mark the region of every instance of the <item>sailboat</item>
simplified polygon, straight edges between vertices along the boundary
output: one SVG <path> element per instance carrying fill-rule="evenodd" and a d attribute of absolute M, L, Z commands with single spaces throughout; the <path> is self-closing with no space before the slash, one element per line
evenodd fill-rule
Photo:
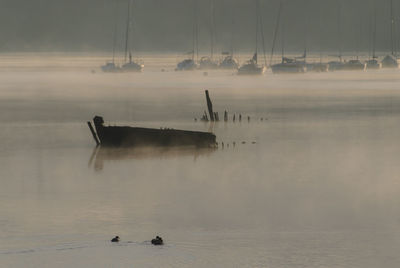
<path fill-rule="evenodd" d="M 234 58 L 233 44 L 234 40 L 234 32 L 235 26 L 234 19 L 232 19 L 232 24 L 230 46 L 230 51 L 224 51 L 222 52 L 223 60 L 220 62 L 219 67 L 221 69 L 238 69 L 239 65 L 238 61 Z"/>
<path fill-rule="evenodd" d="M 265 71 L 265 66 L 262 66 L 258 65 L 258 39 L 259 25 L 261 25 L 261 29 L 260 30 L 263 38 L 262 22 L 260 18 L 259 11 L 259 0 L 257 0 L 256 5 L 256 45 L 255 52 L 252 58 L 241 66 L 238 70 L 238 74 L 241 75 L 260 75 L 264 73 Z M 264 37 L 263 39 L 263 49 L 264 47 Z M 264 54 L 264 59 L 265 57 L 265 52 Z"/>
<path fill-rule="evenodd" d="M 215 38 L 214 40 L 215 34 L 215 17 L 214 4 L 214 0 L 211 0 L 211 18 L 210 37 L 210 57 L 206 56 L 201 57 L 199 64 L 199 68 L 204 70 L 205 69 L 217 69 L 218 67 L 218 62 L 214 61 L 214 44 Z"/>
<path fill-rule="evenodd" d="M 260 75 L 264 73 L 265 71 L 265 67 L 263 66 L 259 66 L 257 62 L 258 56 L 256 52 L 251 59 L 241 66 L 238 70 L 238 74 L 241 75 Z"/>
<path fill-rule="evenodd" d="M 328 62 L 329 70 L 330 71 L 336 71 L 343 70 L 344 66 L 345 63 L 343 62 L 342 53 L 342 34 L 341 19 L 342 21 L 341 14 L 341 5 L 340 0 L 337 0 L 337 24 L 338 42 L 339 54 L 335 56 L 336 58 L 337 56 L 338 60 L 336 60 Z"/>
<path fill-rule="evenodd" d="M 359 59 L 354 59 L 352 60 L 351 60 L 344 62 L 344 64 L 342 68 L 342 70 L 351 70 L 349 71 L 355 70 L 359 70 L 364 71 L 366 68 L 366 63 L 362 63 Z"/>
<path fill-rule="evenodd" d="M 142 63 L 137 62 L 133 61 L 132 56 L 132 54 L 129 42 L 130 40 L 130 35 L 129 37 L 130 32 L 131 18 L 131 1 L 133 0 L 128 0 L 128 8 L 127 21 L 125 37 L 125 63 L 122 67 L 122 71 L 127 72 L 140 72 L 144 69 L 144 64 Z M 129 60 L 130 61 L 126 62 L 127 58 L 127 57 L 129 53 Z"/>
<path fill-rule="evenodd" d="M 176 71 L 188 71 L 197 69 L 198 67 L 197 63 L 194 61 L 195 51 L 196 49 L 197 53 L 197 59 L 198 57 L 198 32 L 197 11 L 197 0 L 193 0 L 193 28 L 192 45 L 192 49 L 193 50 L 186 54 L 192 54 L 191 58 L 189 58 L 185 59 L 177 64 Z"/>
<path fill-rule="evenodd" d="M 383 66 L 382 65 L 377 59 L 377 57 L 373 57 L 372 59 L 366 61 L 366 69 L 379 69 Z"/>
<path fill-rule="evenodd" d="M 186 71 L 193 70 L 197 69 L 197 65 L 194 60 L 194 57 L 193 57 L 189 59 L 186 59 L 178 63 L 176 69 L 174 70 L 179 71 Z"/>
<path fill-rule="evenodd" d="M 377 21 L 376 6 L 376 0 L 374 2 L 374 22 L 372 34 L 372 58 L 366 61 L 366 68 L 369 69 L 380 69 L 382 65 L 378 62 L 376 54 L 376 25 Z"/>
<path fill-rule="evenodd" d="M 306 63 L 307 72 L 318 72 L 316 73 L 324 72 L 328 72 L 329 70 L 329 66 L 327 63 L 323 63 L 322 43 L 322 33 L 324 25 L 322 12 L 319 12 L 319 24 L 320 28 L 319 29 L 320 33 L 319 42 L 319 62 Z M 306 30 L 308 27 L 308 23 L 306 23 Z M 307 46 L 307 39 L 305 39 L 306 43 L 306 48 Z M 319 9 L 322 10 L 322 8 L 320 5 Z M 306 54 L 307 50 L 305 50 Z"/>
<path fill-rule="evenodd" d="M 201 58 L 199 64 L 199 68 L 203 70 L 208 69 L 217 69 L 218 67 L 218 63 L 214 61 L 212 57 L 204 56 L 202 57 Z"/>
<path fill-rule="evenodd" d="M 239 65 L 237 60 L 233 57 L 233 53 L 227 52 L 222 52 L 222 54 L 224 57 L 220 64 L 219 63 L 219 68 L 224 69 L 237 69 Z"/>
<path fill-rule="evenodd" d="M 101 66 L 102 71 L 105 72 L 120 72 L 121 70 L 121 68 L 120 67 L 116 65 L 114 61 L 109 61 L 111 62 L 106 62 L 106 64 Z"/>
<path fill-rule="evenodd" d="M 306 54 L 306 50 L 305 50 L 303 55 L 299 57 L 291 58 L 285 57 L 284 46 L 285 48 L 283 25 L 282 28 L 281 34 L 282 44 L 282 59 L 281 63 L 271 65 L 271 69 L 273 73 L 303 73 L 307 71 L 306 62 L 305 64 Z M 278 14 L 274 37 L 274 42 L 275 42 L 280 23 L 281 16 L 283 9 L 283 3 L 284 2 L 280 1 L 279 11 Z M 272 51 L 271 56 L 271 60 L 272 62 L 273 53 Z"/>
<path fill-rule="evenodd" d="M 106 63 L 106 64 L 101 66 L 101 70 L 104 72 L 120 72 L 121 70 L 121 68 L 115 64 L 115 60 L 116 44 L 116 38 L 118 29 L 117 20 L 117 16 L 118 4 L 117 0 L 115 0 L 115 16 L 113 38 L 112 58 L 112 60 L 107 62 Z"/>
<path fill-rule="evenodd" d="M 394 36 L 395 26 L 395 20 L 393 10 L 393 0 L 390 0 L 390 18 L 391 24 L 390 28 L 391 34 L 390 39 L 391 37 L 391 54 L 386 56 L 385 57 L 382 61 L 382 68 L 397 68 L 399 67 L 399 63 L 397 58 L 397 54 L 395 42 Z"/>
<path fill-rule="evenodd" d="M 288 58 L 283 55 L 282 56 L 282 61 L 281 63 L 272 65 L 271 68 L 273 73 L 304 73 L 307 71 L 307 67 L 305 61 L 306 60 L 300 61 L 298 60 L 301 59 L 305 59 L 306 57 L 306 51 L 303 56 L 299 57 L 292 58 Z"/>
<path fill-rule="evenodd" d="M 354 71 L 358 70 L 359 71 L 364 71 L 366 68 L 366 63 L 361 62 L 359 59 L 359 45 L 361 37 L 361 36 L 354 35 L 356 42 L 356 58 L 348 61 L 345 61 L 343 65 L 342 70 Z M 362 24 L 360 20 L 360 28 Z M 361 27 L 359 32 L 360 34 L 361 32 Z"/>

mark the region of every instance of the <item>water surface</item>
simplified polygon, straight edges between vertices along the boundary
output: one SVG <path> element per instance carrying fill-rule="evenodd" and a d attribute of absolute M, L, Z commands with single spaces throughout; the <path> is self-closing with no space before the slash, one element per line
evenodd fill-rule
<path fill-rule="evenodd" d="M 398 164 L 400 132 L 400 72 L 393 70 L 358 73 L 348 72 L 279 76 L 268 73 L 261 77 L 237 77 L 231 71 L 211 72 L 205 77 L 202 72 L 173 72 L 177 58 L 173 55 L 144 56 L 146 72 L 139 74 L 103 74 L 98 68 L 107 58 L 96 55 L 61 55 L 3 54 L 0 67 L 0 120 L 2 127 L 0 134 L 0 267 L 311 267 L 398 267 L 400 244 L 400 168 Z M 220 145 L 218 150 L 156 150 L 151 148 L 136 150 L 96 149 L 86 123 L 95 115 L 102 115 L 109 124 L 125 124 L 149 127 L 168 127 L 215 132 Z M 208 124 L 193 121 L 206 109 L 204 89 L 210 90 L 216 111 L 243 114 L 243 122 Z M 147 241 L 160 234 L 168 244 L 162 247 L 153 247 Z M 122 243 L 115 245 L 108 242 L 115 235 L 122 237 Z"/>

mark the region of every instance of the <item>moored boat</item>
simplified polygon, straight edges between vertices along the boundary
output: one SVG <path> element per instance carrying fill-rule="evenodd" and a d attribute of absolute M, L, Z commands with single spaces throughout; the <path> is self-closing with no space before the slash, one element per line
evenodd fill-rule
<path fill-rule="evenodd" d="M 396 36 L 395 30 L 395 26 L 396 18 L 394 12 L 393 0 L 390 0 L 390 38 L 391 54 L 386 56 L 381 62 L 382 64 L 382 68 L 398 68 L 399 66 L 399 60 L 397 57 L 397 48 L 395 36 Z"/>
<path fill-rule="evenodd" d="M 199 68 L 203 70 L 210 69 L 217 69 L 218 67 L 218 63 L 212 60 L 213 59 L 207 56 L 205 56 L 201 58 L 199 64 Z"/>
<path fill-rule="evenodd" d="M 264 38 L 262 25 L 263 25 L 259 12 L 259 4 L 260 6 L 259 0 L 257 0 L 256 3 L 256 29 L 255 48 L 255 52 L 252 58 L 248 61 L 243 64 L 238 70 L 238 75 L 261 75 L 265 72 L 266 68 L 266 63 L 264 42 Z M 264 55 L 264 65 L 259 65 L 258 62 L 258 37 L 259 31 L 261 32 L 263 49 Z"/>
<path fill-rule="evenodd" d="M 307 70 L 306 64 L 303 62 L 299 62 L 293 59 L 285 58 L 287 57 L 282 57 L 282 62 L 278 64 L 275 64 L 271 66 L 271 69 L 273 73 L 305 73 Z"/>
<path fill-rule="evenodd" d="M 121 70 L 125 72 L 142 72 L 143 68 L 144 68 L 144 64 L 142 63 L 136 62 L 132 60 L 132 57 L 130 53 L 129 56 L 129 62 L 125 63 L 122 67 Z"/>
<path fill-rule="evenodd" d="M 241 75 L 262 75 L 265 71 L 265 67 L 257 64 L 257 54 L 255 54 L 252 59 L 251 59 L 241 66 L 238 70 L 238 74 Z"/>
<path fill-rule="evenodd" d="M 121 70 L 122 69 L 113 62 L 107 62 L 105 65 L 101 66 L 101 70 L 104 72 L 120 72 Z"/>
<path fill-rule="evenodd" d="M 364 71 L 366 67 L 366 64 L 361 62 L 360 60 L 356 59 L 354 60 L 350 60 L 344 63 L 343 68 L 343 70 L 360 70 Z"/>
<path fill-rule="evenodd" d="M 382 68 L 398 68 L 399 66 L 399 61 L 395 56 L 391 55 L 388 55 L 382 60 L 381 65 L 382 63 Z"/>
<path fill-rule="evenodd" d="M 332 61 L 328 62 L 329 70 L 330 71 L 337 71 L 344 70 L 344 66 L 345 64 L 344 62 L 340 60 L 341 61 Z"/>
<path fill-rule="evenodd" d="M 234 57 L 230 55 L 227 55 L 221 62 L 219 65 L 219 68 L 224 69 L 237 69 L 239 65 L 236 59 L 232 58 Z"/>
<path fill-rule="evenodd" d="M 376 4 L 376 0 L 374 0 L 374 15 L 373 19 L 374 21 L 374 25 L 372 35 L 372 58 L 366 61 L 366 69 L 379 69 L 383 66 L 382 65 L 377 59 L 379 58 L 376 55 L 376 45 L 377 19 Z"/>
<path fill-rule="evenodd" d="M 366 69 L 379 69 L 383 66 L 382 65 L 379 61 L 374 58 L 372 59 L 371 59 L 367 61 L 366 62 Z"/>
<path fill-rule="evenodd" d="M 197 65 L 193 59 L 185 59 L 177 64 L 176 71 L 186 71 L 193 70 L 197 69 Z"/>

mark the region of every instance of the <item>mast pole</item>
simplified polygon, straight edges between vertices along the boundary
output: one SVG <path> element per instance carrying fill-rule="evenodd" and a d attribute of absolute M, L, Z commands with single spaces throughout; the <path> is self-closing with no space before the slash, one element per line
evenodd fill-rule
<path fill-rule="evenodd" d="M 391 25 L 390 29 L 391 33 L 391 53 L 394 57 L 395 52 L 394 54 L 394 21 L 393 4 L 393 0 L 390 0 L 390 15 Z"/>
<path fill-rule="evenodd" d="M 192 42 L 192 61 L 194 61 L 195 47 L 195 34 L 196 30 L 195 25 L 195 0 L 193 0 L 193 21 Z"/>
<path fill-rule="evenodd" d="M 377 26 L 377 17 L 376 4 L 376 0 L 374 0 L 373 5 L 374 3 L 374 18 L 373 39 L 372 58 L 374 59 L 378 58 L 376 56 L 376 42 Z"/>
<path fill-rule="evenodd" d="M 391 45 L 391 52 L 392 56 L 394 54 L 393 43 L 393 2 L 394 1 L 390 0 L 390 23 L 391 23 L 390 27 Z"/>
<path fill-rule="evenodd" d="M 304 21 L 304 56 L 303 54 L 304 58 L 304 64 L 306 64 L 307 56 L 307 46 L 308 44 L 307 39 L 308 31 L 307 33 L 308 22 L 308 18 L 309 17 L 305 16 Z M 304 0 L 303 4 L 307 9 L 307 4 L 306 0 Z"/>
<path fill-rule="evenodd" d="M 214 50 L 214 46 L 215 26 L 215 13 L 214 0 L 211 0 L 211 59 L 213 59 Z"/>
<path fill-rule="evenodd" d="M 115 64 L 115 54 L 116 50 L 117 32 L 118 30 L 117 25 L 117 19 L 118 1 L 116 0 L 114 2 L 115 7 L 114 16 L 115 16 L 114 21 L 114 25 L 113 42 L 112 59 L 112 63 Z"/>
<path fill-rule="evenodd" d="M 258 39 L 259 23 L 259 0 L 256 0 L 256 43 L 255 52 L 257 55 L 258 51 Z M 257 62 L 257 60 L 258 56 L 256 59 L 256 64 Z"/>
<path fill-rule="evenodd" d="M 233 57 L 234 50 L 233 46 L 234 38 L 234 31 L 235 21 L 233 15 L 232 18 L 232 23 L 231 27 L 232 25 L 231 29 L 232 27 L 231 32 L 231 37 L 230 52 L 231 56 Z"/>
<path fill-rule="evenodd" d="M 272 47 L 270 59 L 270 66 L 272 65 L 272 61 L 274 53 L 276 41 L 279 28 L 280 22 L 280 18 L 281 16 L 283 3 L 281 2 L 284 0 L 280 0 L 278 15 L 275 29 L 273 38 L 273 42 Z"/>
<path fill-rule="evenodd" d="M 260 25 L 260 29 L 262 41 L 263 54 L 264 62 L 264 66 L 267 66 L 266 52 L 265 45 L 264 31 L 263 26 L 263 22 L 261 14 L 259 17 Z"/>
<path fill-rule="evenodd" d="M 198 23 L 197 4 L 197 0 L 194 0 L 194 13 L 195 35 L 196 52 L 196 59 L 198 62 L 199 54 L 198 37 Z"/>
<path fill-rule="evenodd" d="M 342 61 L 342 42 L 341 23 L 341 4 L 340 0 L 338 0 L 338 15 L 337 19 L 338 25 L 338 33 L 339 39 L 338 37 L 339 47 L 339 59 L 341 63 Z"/>
<path fill-rule="evenodd" d="M 285 24 L 286 23 L 282 22 L 282 37 L 281 35 L 282 43 L 282 52 L 281 50 L 282 56 L 282 64 L 284 60 L 285 46 Z"/>
<path fill-rule="evenodd" d="M 320 22 L 319 29 L 319 50 L 320 64 L 322 64 L 322 30 L 324 19 L 323 21 L 323 16 L 321 4 L 317 7 L 319 7 L 319 18 Z"/>
<path fill-rule="evenodd" d="M 128 0 L 128 8 L 127 21 L 125 37 L 126 37 L 125 44 L 125 62 L 127 61 L 128 51 L 129 37 L 130 21 L 130 12 L 131 0 Z"/>

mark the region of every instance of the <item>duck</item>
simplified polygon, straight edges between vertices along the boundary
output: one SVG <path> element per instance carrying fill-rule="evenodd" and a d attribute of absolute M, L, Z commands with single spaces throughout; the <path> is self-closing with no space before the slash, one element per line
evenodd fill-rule
<path fill-rule="evenodd" d="M 115 236 L 111 241 L 112 242 L 119 242 L 120 241 L 120 237 L 119 236 Z"/>
<path fill-rule="evenodd" d="M 153 245 L 163 245 L 164 243 L 162 238 L 158 236 L 155 237 L 157 238 L 152 239 L 151 242 Z"/>

